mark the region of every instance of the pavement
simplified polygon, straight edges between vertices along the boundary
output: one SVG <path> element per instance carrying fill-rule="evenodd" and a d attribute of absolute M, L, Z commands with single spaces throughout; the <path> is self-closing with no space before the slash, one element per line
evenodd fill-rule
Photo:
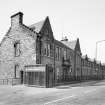
<path fill-rule="evenodd" d="M 33 87 L 29 87 L 22 85 L 11 86 L 7 85 L 8 86 L 1 85 L 0 88 L 0 105 L 105 105 L 105 80 L 101 81 L 95 81 L 79 83 L 66 85 L 59 86 L 52 88 L 43 88 Z"/>

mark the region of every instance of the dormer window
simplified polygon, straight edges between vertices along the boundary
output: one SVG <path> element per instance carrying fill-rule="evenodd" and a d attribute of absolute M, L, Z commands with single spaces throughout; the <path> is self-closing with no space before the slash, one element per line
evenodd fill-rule
<path fill-rule="evenodd" d="M 18 41 L 17 40 L 14 44 L 14 49 L 15 57 L 20 56 L 20 42 Z"/>

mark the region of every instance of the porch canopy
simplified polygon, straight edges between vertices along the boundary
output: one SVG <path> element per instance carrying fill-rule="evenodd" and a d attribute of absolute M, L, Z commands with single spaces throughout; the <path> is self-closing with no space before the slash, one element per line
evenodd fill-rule
<path fill-rule="evenodd" d="M 46 66 L 44 65 L 27 65 L 26 67 L 25 65 L 24 73 L 25 71 L 24 80 L 25 84 L 30 85 L 44 86 L 47 84 L 45 84 L 46 82 Z"/>

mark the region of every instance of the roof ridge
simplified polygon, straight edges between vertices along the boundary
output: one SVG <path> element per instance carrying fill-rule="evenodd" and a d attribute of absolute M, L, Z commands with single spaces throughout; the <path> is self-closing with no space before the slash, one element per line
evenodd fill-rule
<path fill-rule="evenodd" d="M 77 42 L 77 40 L 72 40 L 74 41 L 62 41 L 62 43 L 63 43 L 70 48 L 74 50 Z"/>
<path fill-rule="evenodd" d="M 41 22 L 44 22 L 46 20 L 41 20 L 37 22 L 30 25 L 28 26 L 30 27 Z"/>

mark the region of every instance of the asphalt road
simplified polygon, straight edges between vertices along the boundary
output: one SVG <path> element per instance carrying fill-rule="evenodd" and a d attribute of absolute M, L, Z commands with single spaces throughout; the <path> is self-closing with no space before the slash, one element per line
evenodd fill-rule
<path fill-rule="evenodd" d="M 105 81 L 95 81 L 91 82 L 88 82 L 75 84 L 63 86 L 61 86 L 54 88 L 49 89 L 41 88 L 30 87 L 22 86 L 0 86 L 0 105 L 105 105 Z"/>

